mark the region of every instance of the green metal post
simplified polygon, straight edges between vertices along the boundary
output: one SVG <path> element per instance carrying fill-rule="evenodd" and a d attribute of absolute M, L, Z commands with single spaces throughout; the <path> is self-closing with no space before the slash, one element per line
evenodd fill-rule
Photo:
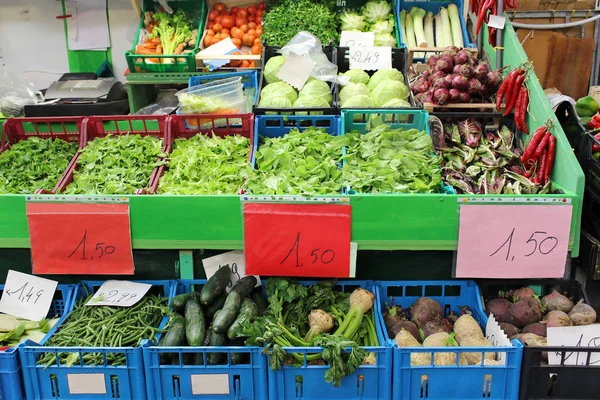
<path fill-rule="evenodd" d="M 184 252 L 182 249 L 179 253 L 179 261 L 180 259 L 179 265 L 180 275 L 180 279 L 194 279 L 193 255 L 193 251 L 185 250 Z"/>

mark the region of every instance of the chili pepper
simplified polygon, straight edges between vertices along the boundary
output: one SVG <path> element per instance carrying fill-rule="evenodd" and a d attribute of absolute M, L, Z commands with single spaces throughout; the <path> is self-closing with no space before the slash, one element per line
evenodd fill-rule
<path fill-rule="evenodd" d="M 519 69 L 513 69 L 508 75 L 506 79 L 507 83 L 507 85 L 504 92 L 506 101 L 505 102 L 505 106 L 508 107 L 508 104 L 510 100 L 514 86 L 514 84 L 519 73 Z"/>
<path fill-rule="evenodd" d="M 497 30 L 496 28 L 492 28 L 488 26 L 488 41 L 491 47 L 492 46 L 496 46 L 496 40 Z"/>
<path fill-rule="evenodd" d="M 547 158 L 545 168 L 545 173 L 544 173 L 546 180 L 549 180 L 553 167 L 555 159 L 556 153 L 556 137 L 552 136 L 551 136 L 549 141 L 547 154 Z"/>
<path fill-rule="evenodd" d="M 600 112 L 599 112 L 592 117 L 588 124 L 588 127 L 592 129 L 595 129 L 600 128 Z"/>
<path fill-rule="evenodd" d="M 547 131 L 546 131 L 543 138 L 542 139 L 536 148 L 535 152 L 534 153 L 531 158 L 536 160 L 540 160 L 539 159 L 541 155 L 547 147 L 551 134 Z"/>
<path fill-rule="evenodd" d="M 508 116 L 510 113 L 514 108 L 517 98 L 520 89 L 525 77 L 523 74 L 519 74 L 516 78 L 511 94 L 510 101 L 508 102 L 507 100 L 507 107 L 503 116 Z"/>
<path fill-rule="evenodd" d="M 521 107 L 520 116 L 521 121 L 522 131 L 528 134 L 530 133 L 527 127 L 526 120 L 527 113 L 529 102 L 529 97 L 528 88 L 524 85 L 521 90 L 523 93 L 523 98 Z"/>
<path fill-rule="evenodd" d="M 546 181 L 546 177 L 545 177 L 547 158 L 548 148 L 545 148 L 540 157 L 539 162 L 539 166 L 538 171 L 536 177 L 537 175 L 540 185 L 544 185 Z"/>
<path fill-rule="evenodd" d="M 523 129 L 521 123 L 521 114 L 520 116 L 521 110 L 522 100 L 523 100 L 521 91 L 520 90 L 517 96 L 517 99 L 514 112 L 514 120 L 516 127 L 518 131 L 523 131 Z"/>
<path fill-rule="evenodd" d="M 506 79 L 505 78 L 501 84 L 499 89 L 498 90 L 496 100 L 496 108 L 497 110 L 501 107 L 502 100 L 506 91 L 507 86 L 508 82 L 508 76 L 510 76 L 510 72 Z"/>
<path fill-rule="evenodd" d="M 476 13 L 478 9 L 479 3 L 479 1 L 477 0 L 475 0 L 470 3 L 471 13 Z"/>
<path fill-rule="evenodd" d="M 479 33 L 485 17 L 488 11 L 492 5 L 494 0 L 484 0 L 478 14 L 478 18 L 476 28 L 476 35 L 480 34 Z"/>
<path fill-rule="evenodd" d="M 523 175 L 528 178 L 531 177 L 532 172 L 530 171 L 532 170 L 526 170 L 525 174 Z"/>
<path fill-rule="evenodd" d="M 532 137 L 521 159 L 524 164 L 530 159 L 531 159 L 538 145 L 544 136 L 546 131 L 546 127 L 542 124 L 536 131 Z"/>

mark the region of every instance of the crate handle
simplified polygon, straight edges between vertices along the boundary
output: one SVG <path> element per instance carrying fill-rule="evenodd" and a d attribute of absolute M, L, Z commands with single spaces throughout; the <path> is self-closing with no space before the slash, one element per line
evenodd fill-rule
<path fill-rule="evenodd" d="M 421 381 L 420 394 L 420 398 L 428 398 L 428 375 L 421 375 Z"/>

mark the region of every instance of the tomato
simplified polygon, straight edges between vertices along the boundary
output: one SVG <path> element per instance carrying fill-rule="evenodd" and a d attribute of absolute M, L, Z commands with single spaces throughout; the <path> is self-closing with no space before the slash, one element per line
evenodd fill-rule
<path fill-rule="evenodd" d="M 242 44 L 242 40 L 239 38 L 235 38 L 231 39 L 234 44 L 237 48 L 240 48 Z"/>
<path fill-rule="evenodd" d="M 235 22 L 234 17 L 230 16 L 224 16 L 221 21 L 221 25 L 225 28 L 230 29 L 235 26 Z"/>
<path fill-rule="evenodd" d="M 217 2 L 213 8 L 213 9 L 219 11 L 223 11 L 227 9 L 227 7 L 221 2 Z"/>
<path fill-rule="evenodd" d="M 247 17 L 248 15 L 248 13 L 246 9 L 244 8 L 239 8 L 237 14 L 238 17 Z"/>
<path fill-rule="evenodd" d="M 223 17 L 220 15 L 218 16 L 217 16 L 214 22 L 216 23 L 220 23 Z"/>
<path fill-rule="evenodd" d="M 239 28 L 237 27 L 233 27 L 230 32 L 232 37 L 242 40 L 244 32 Z"/>
<path fill-rule="evenodd" d="M 246 33 L 243 37 L 242 42 L 244 46 L 252 47 L 254 39 L 254 36 L 250 34 Z"/>
<path fill-rule="evenodd" d="M 248 34 L 252 35 L 254 39 L 255 35 L 256 37 L 255 33 L 255 30 L 253 29 L 249 29 L 247 33 Z"/>
<path fill-rule="evenodd" d="M 255 29 L 257 25 L 255 22 L 250 22 L 249 21 L 248 26 L 250 29 Z"/>
<path fill-rule="evenodd" d="M 226 34 L 224 33 L 229 34 L 230 34 L 230 30 L 226 28 L 224 28 L 221 30 L 221 34 Z"/>
<path fill-rule="evenodd" d="M 261 45 L 261 39 L 259 38 L 255 38 L 253 44 L 254 45 Z"/>
<path fill-rule="evenodd" d="M 255 29 L 255 35 L 257 36 L 261 36 L 263 34 L 263 30 L 261 26 L 260 26 Z"/>
<path fill-rule="evenodd" d="M 252 54 L 256 55 L 260 55 L 262 52 L 262 46 L 259 44 L 254 44 L 251 50 Z"/>
<path fill-rule="evenodd" d="M 248 68 L 250 63 L 248 60 L 243 60 L 241 66 L 243 68 Z"/>
<path fill-rule="evenodd" d="M 208 20 L 210 21 L 214 21 L 219 14 L 220 13 L 216 10 L 213 10 L 209 12 L 208 16 Z"/>
<path fill-rule="evenodd" d="M 215 33 L 213 29 L 207 29 L 206 34 L 209 35 L 213 36 Z"/>
<path fill-rule="evenodd" d="M 239 27 L 248 23 L 248 22 L 247 18 L 243 17 L 238 14 L 238 15 L 236 18 L 235 25 Z"/>
<path fill-rule="evenodd" d="M 221 38 L 216 35 L 211 39 L 210 44 L 211 46 L 221 41 Z"/>
<path fill-rule="evenodd" d="M 255 22 L 255 15 L 250 15 L 247 17 L 249 22 Z"/>
<path fill-rule="evenodd" d="M 210 21 L 212 22 L 208 22 L 207 27 L 207 29 L 211 29 L 214 24 L 214 22 Z"/>
<path fill-rule="evenodd" d="M 221 32 L 221 39 L 230 38 L 230 34 L 225 32 Z"/>
<path fill-rule="evenodd" d="M 256 8 L 256 7 L 252 5 L 252 6 L 247 7 L 247 10 L 248 14 L 252 14 L 252 15 L 256 14 L 257 9 Z"/>
<path fill-rule="evenodd" d="M 256 19 L 254 20 L 258 21 L 262 21 L 264 13 L 262 10 L 258 10 L 256 14 Z"/>
<path fill-rule="evenodd" d="M 204 43 L 203 41 L 205 47 L 209 47 L 211 44 L 212 38 L 213 40 L 214 35 L 209 35 L 207 34 L 204 39 Z"/>
<path fill-rule="evenodd" d="M 222 30 L 223 26 L 219 23 L 215 23 L 212 28 L 214 32 L 220 32 Z"/>
<path fill-rule="evenodd" d="M 248 32 L 249 28 L 248 25 L 244 24 L 245 25 L 240 26 L 240 28 L 243 32 L 244 34 Z"/>
<path fill-rule="evenodd" d="M 257 9 L 260 10 L 264 10 L 265 6 L 265 3 L 264 2 L 260 2 L 258 5 Z"/>
<path fill-rule="evenodd" d="M 232 7 L 230 11 L 231 15 L 233 15 L 237 14 L 239 8 L 234 6 L 235 7 Z"/>

